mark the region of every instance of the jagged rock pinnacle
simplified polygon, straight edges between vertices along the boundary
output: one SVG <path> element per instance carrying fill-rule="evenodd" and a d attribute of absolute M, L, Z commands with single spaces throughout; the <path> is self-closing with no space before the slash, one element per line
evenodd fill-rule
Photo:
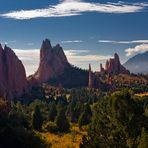
<path fill-rule="evenodd" d="M 11 48 L 7 47 L 7 45 L 5 45 L 4 50 L 0 44 L 0 97 L 7 98 L 7 99 L 11 99 L 15 97 L 19 97 L 24 91 L 27 87 L 27 83 L 25 70 L 23 65 L 22 63 L 15 54 Z"/>
<path fill-rule="evenodd" d="M 40 61 L 39 66 L 37 71 L 34 75 L 34 76 L 40 83 L 49 81 L 52 78 L 54 78 L 61 74 L 64 70 L 68 63 L 67 59 L 61 46 L 58 44 L 54 47 L 52 47 L 50 41 L 47 39 L 45 39 L 42 44 L 40 52 Z"/>

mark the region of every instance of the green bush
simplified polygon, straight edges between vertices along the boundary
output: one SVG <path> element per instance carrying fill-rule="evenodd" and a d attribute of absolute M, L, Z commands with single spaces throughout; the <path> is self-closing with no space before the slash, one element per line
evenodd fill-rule
<path fill-rule="evenodd" d="M 5 125 L 5 127 L 1 127 L 0 138 L 1 139 L 0 142 L 0 148 L 46 148 L 47 146 L 45 142 L 39 137 L 35 135 L 35 133 L 30 130 L 30 131 L 27 130 L 21 127 L 14 127 L 16 128 L 9 126 L 11 125 Z"/>
<path fill-rule="evenodd" d="M 43 128 L 46 132 L 55 133 L 57 132 L 57 127 L 55 123 L 53 122 L 48 122 L 44 124 L 43 127 Z"/>

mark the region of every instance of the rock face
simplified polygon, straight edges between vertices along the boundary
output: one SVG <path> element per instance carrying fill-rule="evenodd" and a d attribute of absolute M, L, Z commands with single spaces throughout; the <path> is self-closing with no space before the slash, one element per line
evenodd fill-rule
<path fill-rule="evenodd" d="M 103 67 L 101 63 L 100 66 L 100 72 L 103 73 L 104 73 L 105 69 Z"/>
<path fill-rule="evenodd" d="M 93 88 L 94 87 L 94 83 L 93 76 L 91 69 L 91 65 L 89 63 L 89 77 L 88 84 L 88 88 Z"/>
<path fill-rule="evenodd" d="M 63 73 L 65 69 L 68 64 L 67 58 L 66 57 L 61 46 L 58 44 L 54 47 L 52 47 L 50 41 L 47 39 L 45 39 L 42 44 L 40 52 L 40 61 L 39 66 L 37 71 L 34 75 L 34 77 L 39 83 L 46 82 L 50 79 L 53 78 L 55 78 Z"/>
<path fill-rule="evenodd" d="M 122 74 L 120 73 L 125 74 L 130 74 L 129 70 L 128 70 L 123 66 L 121 65 L 119 57 L 117 53 L 115 53 L 114 56 L 114 58 L 112 58 L 106 61 L 105 70 L 106 73 L 110 75 L 118 74 Z M 101 73 L 102 73 L 104 69 L 103 69 L 101 65 L 100 72 Z"/>
<path fill-rule="evenodd" d="M 4 48 L 4 50 L 0 44 L 0 97 L 9 98 L 7 99 L 12 99 L 12 98 L 21 96 L 21 95 L 25 90 L 27 86 L 26 74 L 25 71 L 24 67 L 22 63 L 15 54 L 9 47 L 5 46 Z"/>
<path fill-rule="evenodd" d="M 89 64 L 89 71 L 83 70 L 74 66 L 69 63 L 67 59 L 61 46 L 58 44 L 54 47 L 52 47 L 50 41 L 47 39 L 45 39 L 42 44 L 40 52 L 40 59 L 39 66 L 37 70 L 34 75 L 33 75 L 28 78 L 29 84 L 31 86 L 38 84 L 45 83 L 47 83 L 53 86 L 58 86 L 60 85 L 64 87 L 65 88 L 87 87 L 88 86 L 90 88 L 101 88 L 105 87 L 103 83 L 100 80 L 98 76 L 99 75 L 92 72 L 91 71 L 91 67 Z"/>

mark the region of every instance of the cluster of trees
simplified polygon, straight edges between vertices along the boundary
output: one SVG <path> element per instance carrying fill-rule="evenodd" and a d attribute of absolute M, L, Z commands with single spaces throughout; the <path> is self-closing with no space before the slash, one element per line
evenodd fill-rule
<path fill-rule="evenodd" d="M 110 148 L 114 147 L 123 148 L 147 148 L 148 146 L 148 111 L 148 98 L 146 97 L 142 99 L 136 98 L 132 93 L 127 90 L 123 90 L 125 91 L 116 92 L 109 96 L 107 96 L 99 100 L 97 104 L 95 106 L 91 124 L 90 124 L 88 132 L 88 135 L 83 137 L 83 140 L 80 146 L 80 147 L 85 148 L 91 147 L 92 148 Z"/>
<path fill-rule="evenodd" d="M 56 134 L 61 133 L 69 132 L 73 122 L 79 125 L 80 130 L 87 129 L 82 126 L 86 126 L 88 130 L 87 136 L 84 136 L 82 141 L 79 147 L 86 148 L 111 148 L 113 147 L 124 148 L 128 147 L 133 148 L 147 148 L 148 146 L 148 97 L 140 98 L 134 95 L 132 91 L 126 90 L 116 92 L 107 94 L 95 89 L 78 88 L 80 89 L 68 89 L 60 91 L 52 89 L 49 91 L 40 89 L 41 97 L 39 99 L 28 101 L 23 100 L 10 102 L 4 101 L 0 99 L 0 147 L 13 147 L 17 148 L 26 147 L 34 147 L 38 148 L 50 147 L 50 145 L 47 146 L 43 138 L 39 137 L 38 132 L 52 132 Z"/>
<path fill-rule="evenodd" d="M 134 74 L 128 75 L 121 74 L 119 75 L 114 75 L 113 77 L 113 81 L 112 85 L 118 89 L 129 88 L 127 89 L 132 89 L 135 93 L 139 93 L 146 92 L 148 91 L 148 76 L 146 75 L 139 74 L 139 75 Z"/>
<path fill-rule="evenodd" d="M 81 130 L 81 126 L 89 124 L 91 121 L 92 113 L 92 109 L 93 104 L 97 102 L 98 99 L 99 101 L 100 95 L 100 91 L 98 90 L 90 90 L 83 88 L 80 89 L 75 89 L 62 91 L 62 95 L 60 97 L 59 93 L 57 97 L 56 94 L 57 93 L 50 92 L 50 96 L 48 99 L 41 101 L 37 100 L 39 106 L 36 106 L 35 112 L 34 116 L 33 116 L 36 122 L 34 122 L 39 124 L 39 125 L 44 122 L 42 121 L 43 119 L 46 124 L 46 126 L 49 130 L 50 129 L 55 132 L 55 131 L 66 132 L 70 129 L 70 123 L 78 123 Z M 29 105 L 32 106 L 32 104 L 38 104 L 34 102 L 36 101 L 33 102 Z M 67 93 L 69 97 L 67 99 L 66 94 Z M 43 111 L 39 111 L 39 108 L 43 109 L 41 110 Z M 38 130 L 38 128 L 34 128 L 37 130 Z M 37 114 L 42 114 L 42 116 L 40 115 Z"/>
<path fill-rule="evenodd" d="M 59 84 L 63 84 L 61 85 L 65 88 L 71 88 L 82 87 L 86 87 L 88 84 L 88 71 L 82 69 L 74 66 L 72 65 L 67 65 L 67 66 L 64 71 L 58 78 L 54 78 L 49 81 L 50 84 L 53 85 L 57 86 Z"/>
<path fill-rule="evenodd" d="M 35 133 L 31 128 L 29 122 L 29 116 L 28 116 L 22 112 L 16 109 L 19 104 L 16 105 L 16 108 L 12 108 L 10 102 L 8 102 L 4 100 L 0 100 L 0 147 L 3 148 L 11 148 L 9 147 L 16 148 L 29 148 L 33 147 L 40 148 L 50 147 L 50 145 L 47 146 L 45 142 L 39 137 L 35 134 Z"/>
<path fill-rule="evenodd" d="M 45 97 L 44 94 L 47 95 L 41 88 L 34 88 L 33 96 L 35 95 L 35 91 L 37 91 L 37 96 L 40 96 L 39 99 L 34 100 L 24 99 L 20 99 L 20 101 L 13 101 L 9 102 L 1 100 L 0 105 L 0 139 L 4 139 L 0 143 L 0 147 L 6 147 L 4 148 L 11 147 L 47 147 L 43 139 L 37 135 L 36 131 L 42 132 L 42 131 L 58 133 L 61 132 L 70 132 L 71 123 L 79 123 L 80 130 L 83 125 L 86 125 L 91 122 L 92 110 L 91 108 L 92 104 L 98 100 L 100 92 L 97 90 L 88 90 L 84 88 L 78 89 L 66 90 L 62 90 L 61 94 L 60 94 L 53 90 L 48 94 L 48 98 Z M 67 93 L 69 97 L 65 97 Z"/>

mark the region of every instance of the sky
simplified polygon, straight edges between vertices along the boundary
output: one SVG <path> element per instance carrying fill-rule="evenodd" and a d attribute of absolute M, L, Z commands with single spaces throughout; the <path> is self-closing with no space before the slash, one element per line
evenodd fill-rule
<path fill-rule="evenodd" d="M 148 4 L 147 0 L 126 0 L 122 1 L 112 0 L 20 0 L 0 0 L 0 42 L 2 45 L 6 44 L 13 49 L 16 54 L 22 61 L 26 69 L 27 75 L 33 74 L 37 69 L 39 61 L 39 50 L 44 39 L 46 38 L 50 39 L 52 45 L 54 46 L 58 43 L 62 46 L 70 63 L 82 68 L 88 69 L 88 64 L 91 63 L 93 71 L 99 70 L 99 64 L 102 63 L 104 64 L 107 59 L 113 57 L 115 52 L 119 54 L 122 63 L 126 62 L 128 59 L 136 54 L 148 51 Z"/>

